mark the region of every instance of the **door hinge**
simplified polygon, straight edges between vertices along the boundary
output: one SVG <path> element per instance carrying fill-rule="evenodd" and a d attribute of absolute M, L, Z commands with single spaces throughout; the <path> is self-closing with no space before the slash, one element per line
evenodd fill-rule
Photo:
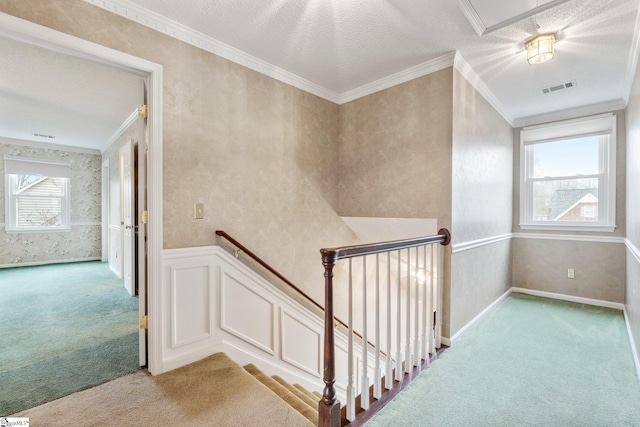
<path fill-rule="evenodd" d="M 141 317 L 140 316 L 139 327 L 142 329 L 148 329 L 148 317 L 149 316 L 145 315 Z"/>
<path fill-rule="evenodd" d="M 144 119 L 147 119 L 148 117 L 148 106 L 145 104 L 141 104 L 140 106 L 139 104 L 138 110 L 139 116 Z"/>
<path fill-rule="evenodd" d="M 140 222 L 143 224 L 148 224 L 148 210 L 145 210 L 140 213 Z"/>

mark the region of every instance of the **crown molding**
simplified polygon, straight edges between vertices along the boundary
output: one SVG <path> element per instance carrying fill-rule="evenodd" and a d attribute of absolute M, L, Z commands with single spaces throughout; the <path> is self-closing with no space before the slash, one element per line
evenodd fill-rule
<path fill-rule="evenodd" d="M 513 128 L 514 119 L 512 115 L 508 113 L 506 109 L 475 71 L 462 56 L 459 52 L 456 52 L 454 60 L 454 66 L 460 73 L 493 107 Z"/>
<path fill-rule="evenodd" d="M 86 2 L 199 48 L 317 96 L 340 105 L 351 101 L 454 65 L 459 54 L 451 52 L 391 75 L 343 93 L 334 92 L 278 67 L 177 22 L 171 20 L 157 13 L 137 5 L 127 0 L 83 0 Z M 467 63 L 462 60 L 463 64 L 457 68 L 487 100 L 511 123 L 502 106 Z"/>
<path fill-rule="evenodd" d="M 486 27 L 470 0 L 459 0 L 460 7 L 474 29 L 479 36 L 482 36 L 515 23 L 564 3 L 569 0 L 553 0 L 529 10 L 503 21 L 489 27 Z"/>
<path fill-rule="evenodd" d="M 557 121 L 575 118 L 621 110 L 626 107 L 626 102 L 623 98 L 610 101 L 569 109 L 546 113 L 539 115 L 520 118 L 516 119 L 512 126 L 515 128 Z"/>
<path fill-rule="evenodd" d="M 446 68 L 454 64 L 454 60 L 455 52 L 450 52 L 420 64 L 382 78 L 349 91 L 340 94 L 338 100 L 337 104 L 343 104 L 354 100 L 412 80 L 429 74 Z"/>
<path fill-rule="evenodd" d="M 0 137 L 0 145 L 11 145 L 31 147 L 45 149 L 79 153 L 84 154 L 99 155 L 101 154 L 100 150 L 81 147 L 66 145 L 44 142 L 16 139 L 12 138 Z"/>
<path fill-rule="evenodd" d="M 138 109 L 135 109 L 120 126 L 112 135 L 107 141 L 101 152 L 103 155 L 112 145 L 125 131 L 127 129 L 138 119 L 139 115 Z"/>
<path fill-rule="evenodd" d="M 335 103 L 340 99 L 338 94 L 303 78 L 246 53 L 229 45 L 152 11 L 125 0 L 83 0 L 86 2 L 121 16 L 142 25 L 231 61 L 290 85 Z"/>

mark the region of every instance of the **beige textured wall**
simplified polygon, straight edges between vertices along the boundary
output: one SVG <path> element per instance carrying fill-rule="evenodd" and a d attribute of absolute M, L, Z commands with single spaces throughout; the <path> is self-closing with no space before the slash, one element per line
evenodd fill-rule
<path fill-rule="evenodd" d="M 513 244 L 513 286 L 536 290 L 615 302 L 624 302 L 625 261 L 625 246 L 617 243 L 583 242 L 563 240 L 529 239 L 515 238 Z M 575 268 L 575 279 L 567 278 L 567 268 Z"/>
<path fill-rule="evenodd" d="M 453 67 L 445 69 L 347 103 L 340 107 L 339 153 L 340 169 L 339 213 L 343 216 L 363 216 L 401 218 L 437 218 L 439 227 L 451 227 L 451 139 Z"/>
<path fill-rule="evenodd" d="M 619 302 L 624 302 L 625 279 L 624 272 L 626 262 L 623 244 L 600 243 L 571 240 L 562 241 L 526 239 L 515 238 L 514 242 L 513 259 L 513 286 L 537 290 Z M 519 225 L 520 129 L 514 129 L 514 217 L 513 232 L 518 233 L 577 235 L 598 235 L 606 237 L 624 237 L 626 228 L 625 220 L 626 192 L 626 131 L 624 111 L 616 111 L 617 120 L 616 171 L 616 229 L 613 233 L 599 232 L 585 232 L 520 230 Z M 566 278 L 568 268 L 575 268 L 576 278 L 572 280 Z"/>
<path fill-rule="evenodd" d="M 318 301 L 323 302 L 323 279 L 319 247 L 351 243 L 357 240 L 335 213 L 338 201 L 338 106 L 331 103 L 79 0 L 0 0 L 0 11 L 14 15 L 105 46 L 156 62 L 164 66 L 164 179 L 164 248 L 192 247 L 215 244 L 214 230 L 224 229 L 264 259 Z M 205 204 L 205 220 L 193 220 L 193 205 L 197 201 Z"/>
<path fill-rule="evenodd" d="M 627 250 L 626 291 L 626 308 L 631 329 L 636 346 L 636 350 L 640 353 L 640 260 L 637 256 L 640 246 L 640 108 L 640 62 L 635 73 L 635 77 L 626 112 L 627 128 L 626 138 L 627 148 L 627 157 L 626 170 L 627 174 L 626 203 L 626 226 L 627 238 L 636 253 L 635 257 L 631 250 Z"/>
<path fill-rule="evenodd" d="M 510 233 L 512 225 L 512 128 L 504 119 L 458 71 L 454 71 L 453 87 L 452 176 L 453 199 L 452 204 L 452 243 L 456 244 Z M 445 307 L 451 306 L 450 329 L 443 331 L 446 337 L 454 334 L 511 287 L 511 242 L 507 240 L 460 252 L 453 252 L 451 256 L 451 274 L 450 293 L 445 292 Z"/>

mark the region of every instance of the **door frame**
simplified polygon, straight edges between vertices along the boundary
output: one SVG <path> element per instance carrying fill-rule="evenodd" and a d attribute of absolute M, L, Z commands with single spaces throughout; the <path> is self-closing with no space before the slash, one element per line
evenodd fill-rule
<path fill-rule="evenodd" d="M 162 123 L 163 114 L 162 109 L 163 67 L 159 64 L 76 37 L 56 30 L 0 12 L 0 36 L 37 46 L 121 70 L 143 78 L 148 89 L 148 162 L 147 166 L 148 182 L 148 190 L 147 194 L 149 215 L 148 234 L 148 275 L 147 279 L 148 317 L 148 327 L 147 366 L 151 374 L 159 374 L 163 372 L 161 349 L 161 302 L 163 230 L 162 153 L 163 142 Z"/>

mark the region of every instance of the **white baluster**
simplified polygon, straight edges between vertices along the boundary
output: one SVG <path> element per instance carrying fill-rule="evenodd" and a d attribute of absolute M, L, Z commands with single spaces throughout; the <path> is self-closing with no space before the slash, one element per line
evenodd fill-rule
<path fill-rule="evenodd" d="M 402 365 L 401 326 L 402 322 L 401 321 L 401 251 L 399 250 L 397 254 L 397 299 L 396 326 L 397 330 L 396 337 L 396 380 L 401 382 L 403 375 L 402 369 Z"/>
<path fill-rule="evenodd" d="M 376 254 L 375 279 L 376 283 L 375 292 L 375 351 L 374 384 L 374 398 L 379 399 L 382 395 L 382 374 L 380 366 L 380 290 L 379 267 L 379 254 Z"/>
<path fill-rule="evenodd" d="M 433 316 L 434 310 L 434 277 L 435 273 L 434 264 L 434 247 L 432 244 L 430 247 L 430 272 L 429 279 L 427 283 L 427 313 L 428 317 L 427 322 L 428 326 L 427 333 L 427 338 L 428 350 L 429 354 L 435 354 L 435 344 L 433 331 L 434 325 L 434 320 Z"/>
<path fill-rule="evenodd" d="M 363 258 L 363 272 L 362 289 L 363 287 L 362 296 L 363 323 L 362 342 L 362 365 L 361 388 L 361 408 L 365 410 L 369 409 L 369 388 L 368 365 L 368 350 L 367 327 L 367 298 L 366 263 L 366 255 Z"/>
<path fill-rule="evenodd" d="M 443 301 L 442 303 L 443 284 L 443 280 L 444 250 L 444 246 L 438 244 L 437 256 L 438 260 L 437 279 L 437 287 L 436 310 L 435 342 L 435 348 L 441 348 L 442 324 L 442 309 Z"/>
<path fill-rule="evenodd" d="M 414 279 L 415 283 L 414 288 L 414 333 L 413 356 L 413 365 L 419 367 L 420 367 L 420 355 L 419 348 L 420 350 L 419 339 L 419 317 L 420 313 L 419 306 L 419 276 L 419 248 L 416 246 L 415 261 L 416 269 L 416 273 Z"/>
<path fill-rule="evenodd" d="M 354 334 L 353 327 L 353 297 L 352 274 L 352 259 L 349 257 L 349 270 L 348 293 L 348 362 L 348 381 L 346 393 L 347 393 L 346 412 L 346 416 L 347 420 L 352 421 L 355 419 L 356 410 L 355 401 L 356 392 L 354 382 L 354 368 L 353 363 L 354 359 L 353 352 L 353 338 Z"/>
<path fill-rule="evenodd" d="M 423 269 L 422 292 L 422 332 L 420 341 L 421 343 L 421 356 L 422 360 L 428 363 L 427 338 L 427 300 L 428 296 L 427 291 L 427 276 L 429 273 L 427 266 L 427 252 L 428 246 L 423 246 Z"/>
<path fill-rule="evenodd" d="M 387 252 L 387 321 L 386 332 L 387 330 L 386 354 L 387 354 L 386 358 L 385 369 L 386 373 L 385 378 L 385 389 L 391 389 L 393 384 L 393 368 L 392 364 L 391 331 L 391 292 L 391 271 L 390 262 L 391 264 L 390 252 Z"/>
<path fill-rule="evenodd" d="M 406 313 L 405 336 L 405 373 L 411 374 L 412 368 L 411 341 L 411 278 L 410 255 L 410 249 L 407 249 L 407 254 L 406 263 L 407 267 L 406 272 Z"/>

